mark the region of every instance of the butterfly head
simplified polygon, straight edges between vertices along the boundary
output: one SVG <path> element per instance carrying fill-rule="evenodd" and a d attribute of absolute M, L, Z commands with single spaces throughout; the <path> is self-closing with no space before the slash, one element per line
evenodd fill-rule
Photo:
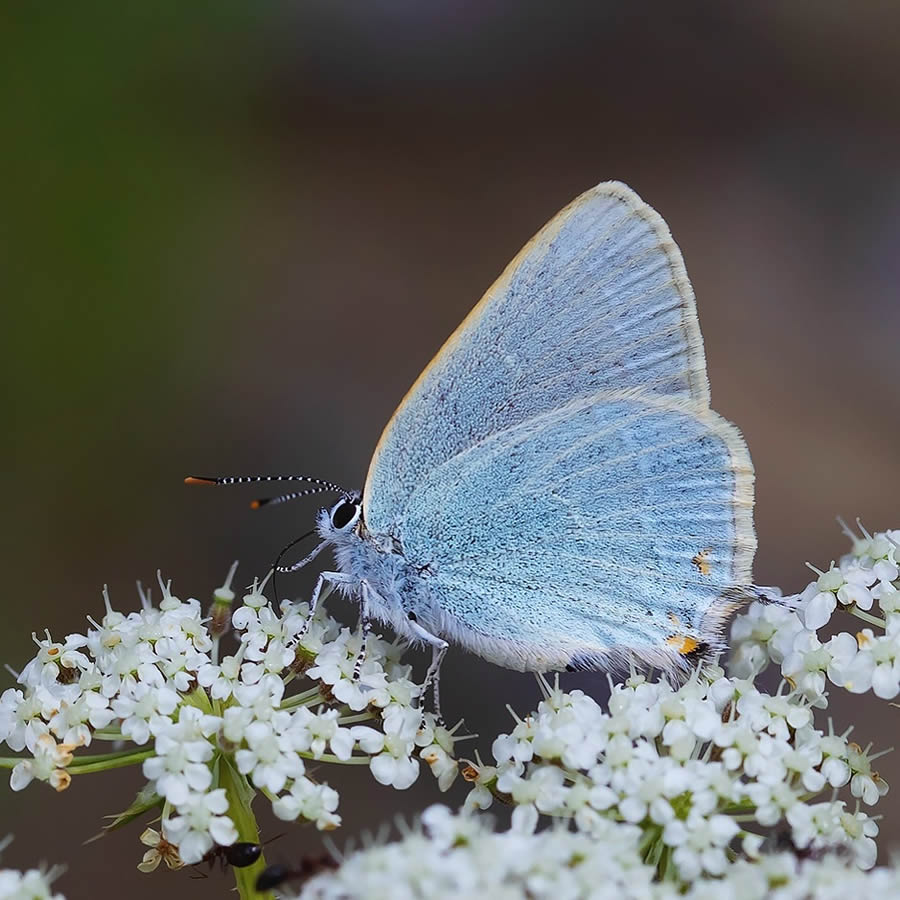
<path fill-rule="evenodd" d="M 317 518 L 317 529 L 324 540 L 334 540 L 343 535 L 349 534 L 360 527 L 361 523 L 362 499 L 359 491 L 345 493 L 331 508 L 321 509 Z"/>
<path fill-rule="evenodd" d="M 303 475 L 253 475 L 249 476 L 219 476 L 211 477 L 189 476 L 184 480 L 190 484 L 238 484 L 268 482 L 296 481 L 305 482 L 312 486 L 273 497 L 255 500 L 250 504 L 254 508 L 278 504 L 320 493 L 337 493 L 341 498 L 329 508 L 321 508 L 316 518 L 315 530 L 296 539 L 283 550 L 276 565 L 276 571 L 296 571 L 314 558 L 326 545 L 345 542 L 352 535 L 357 538 L 363 535 L 364 527 L 362 516 L 362 494 L 358 491 L 349 491 L 332 482 Z M 301 561 L 286 568 L 280 566 L 280 560 L 286 550 L 318 531 L 323 542 Z"/>

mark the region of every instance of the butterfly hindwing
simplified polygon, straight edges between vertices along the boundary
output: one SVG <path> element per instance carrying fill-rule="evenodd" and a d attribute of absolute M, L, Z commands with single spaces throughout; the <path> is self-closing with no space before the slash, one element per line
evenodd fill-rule
<path fill-rule="evenodd" d="M 751 518 L 753 474 L 748 454 L 737 430 L 711 411 L 698 411 L 687 399 L 651 398 L 634 392 L 584 397 L 485 439 L 427 474 L 410 498 L 399 536 L 407 558 L 432 572 L 429 583 L 440 609 L 417 612 L 429 626 L 490 660 L 512 668 L 548 670 L 572 664 L 596 669 L 616 663 L 611 657 L 631 653 L 654 664 L 671 666 L 672 658 L 701 644 L 721 647 L 721 631 L 734 585 L 748 584 L 755 541 Z"/>

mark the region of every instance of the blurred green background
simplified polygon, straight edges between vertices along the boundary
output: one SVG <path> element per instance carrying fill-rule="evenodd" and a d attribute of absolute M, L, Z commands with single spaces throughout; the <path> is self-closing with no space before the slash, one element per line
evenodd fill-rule
<path fill-rule="evenodd" d="M 266 570 L 278 548 L 310 526 L 315 502 L 251 514 L 245 504 L 255 492 L 188 490 L 180 481 L 186 473 L 303 472 L 359 487 L 381 429 L 409 384 L 518 248 L 569 199 L 602 179 L 624 179 L 664 215 L 683 250 L 698 297 L 715 407 L 744 429 L 758 472 L 758 582 L 797 591 L 808 579 L 804 559 L 825 565 L 846 548 L 833 516 L 860 517 L 870 529 L 898 527 L 900 192 L 900 8 L 893 4 L 763 3 L 526 4 L 500 0 L 352 4 L 332 1 L 301 4 L 8 4 L 0 11 L 2 360 L 7 438 L 2 442 L 6 529 L 2 544 L 5 597 L 0 659 L 19 669 L 32 654 L 29 632 L 49 627 L 60 638 L 99 613 L 104 582 L 121 608 L 135 606 L 134 579 L 152 580 L 158 566 L 175 579 L 176 593 L 206 598 L 238 556 L 241 585 Z M 138 874 L 138 826 L 84 847 L 81 842 L 140 785 L 137 771 L 81 777 L 61 796 L 38 784 L 13 795 L 2 778 L 0 831 L 18 835 L 3 863 L 24 867 L 41 859 L 69 864 L 59 886 L 71 898 L 102 895 L 113 878 L 137 900 L 166 890 L 211 898 L 230 888 L 229 879 Z M 464 714 L 484 753 L 508 721 L 505 702 L 528 709 L 538 693 L 531 677 L 501 670 L 456 651 L 444 667 L 445 706 L 451 720 Z M 345 824 L 338 841 L 438 798 L 428 774 L 403 796 L 376 785 L 364 771 L 322 772 L 341 791 Z M 855 720 L 857 741 L 885 746 L 896 741 L 896 711 L 873 699 L 837 696 L 832 711 L 838 727 Z M 321 846 L 317 832 L 297 826 L 271 847 L 272 859 L 290 859 Z M 885 846 L 900 846 L 900 822 L 886 800 Z M 602 675 L 568 679 L 600 695 Z M 883 774 L 900 783 L 897 754 L 883 760 Z"/>

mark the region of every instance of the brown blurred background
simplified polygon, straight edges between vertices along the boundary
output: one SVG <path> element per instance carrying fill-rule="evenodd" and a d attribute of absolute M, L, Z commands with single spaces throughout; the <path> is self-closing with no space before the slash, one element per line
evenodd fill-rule
<path fill-rule="evenodd" d="M 495 0 L 350 4 L 327 0 L 303 4 L 6 5 L 0 14 L 3 196 L 0 208 L 5 408 L 2 660 L 18 668 L 33 654 L 29 633 L 49 626 L 57 637 L 84 627 L 85 613 L 99 614 L 104 581 L 121 607 L 134 608 L 134 578 L 151 579 L 157 566 L 175 578 L 176 593 L 207 598 L 237 556 L 242 584 L 266 569 L 278 548 L 311 525 L 315 502 L 251 514 L 245 505 L 255 492 L 185 489 L 185 473 L 304 472 L 360 487 L 380 428 L 422 367 L 525 240 L 572 197 L 604 178 L 624 179 L 664 215 L 683 250 L 698 297 L 715 407 L 743 428 L 758 471 L 758 582 L 798 590 L 807 581 L 804 559 L 823 565 L 846 549 L 834 515 L 861 516 L 868 528 L 898 527 L 900 259 L 900 8 L 881 3 L 527 4 Z M 24 867 L 42 858 L 70 866 L 58 886 L 72 898 L 104 895 L 104 879 L 117 879 L 136 900 L 169 888 L 184 896 L 217 896 L 232 886 L 227 879 L 138 874 L 138 826 L 82 848 L 105 814 L 122 809 L 141 778 L 133 770 L 79 779 L 59 797 L 40 784 L 14 796 L 0 777 L 1 831 L 18 835 L 3 863 Z M 483 753 L 508 721 L 504 703 L 530 709 L 538 693 L 531 677 L 503 671 L 456 651 L 443 670 L 449 718 L 465 715 Z M 404 796 L 376 786 L 366 772 L 323 772 L 341 791 L 346 826 L 337 841 L 438 798 L 428 773 Z M 896 711 L 870 697 L 849 699 L 835 691 L 835 725 L 856 721 L 855 739 L 885 747 L 896 742 Z M 297 826 L 270 849 L 275 860 L 320 847 L 318 833 Z M 885 801 L 885 846 L 900 846 L 900 822 Z M 900 757 L 885 758 L 882 769 L 900 790 Z M 602 695 L 602 676 L 569 681 Z"/>

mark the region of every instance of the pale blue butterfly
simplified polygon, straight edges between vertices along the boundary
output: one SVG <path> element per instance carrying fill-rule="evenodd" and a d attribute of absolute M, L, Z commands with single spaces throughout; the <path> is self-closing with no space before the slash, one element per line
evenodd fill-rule
<path fill-rule="evenodd" d="M 547 224 L 520 252 L 419 377 L 389 421 L 375 450 L 362 494 L 348 492 L 315 520 L 321 543 L 301 562 L 278 570 L 295 571 L 330 546 L 338 567 L 320 574 L 311 598 L 313 608 L 334 589 L 358 600 L 364 633 L 375 619 L 390 625 L 401 638 L 433 647 L 426 684 L 433 683 L 438 709 L 437 674 L 449 641 L 515 670 L 608 669 L 637 662 L 681 673 L 724 646 L 723 633 L 730 613 L 750 595 L 756 541 L 752 518 L 754 469 L 740 431 L 709 408 L 709 388 L 694 296 L 681 256 L 663 219 L 623 183 L 606 182 L 581 195 Z M 274 499 L 282 500 L 340 487 L 303 476 L 201 479 L 225 484 L 254 480 L 306 480 L 318 486 Z"/>

